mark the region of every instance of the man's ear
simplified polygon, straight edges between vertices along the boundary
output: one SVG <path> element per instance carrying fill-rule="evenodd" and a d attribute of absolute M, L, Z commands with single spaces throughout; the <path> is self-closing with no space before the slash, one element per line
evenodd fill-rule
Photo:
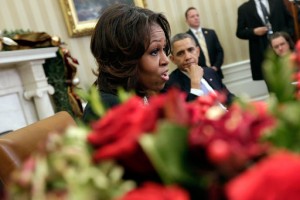
<path fill-rule="evenodd" d="M 174 57 L 171 53 L 169 57 L 170 59 L 174 64 Z"/>
<path fill-rule="evenodd" d="M 199 46 L 196 46 L 196 52 L 199 58 L 200 54 L 200 50 L 201 51 Z"/>

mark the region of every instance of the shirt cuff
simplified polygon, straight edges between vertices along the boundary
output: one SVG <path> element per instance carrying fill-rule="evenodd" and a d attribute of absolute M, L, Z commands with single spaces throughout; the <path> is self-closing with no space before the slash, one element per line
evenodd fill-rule
<path fill-rule="evenodd" d="M 203 96 L 204 94 L 204 92 L 203 91 L 199 89 L 191 88 L 190 93 L 191 93 L 197 96 Z"/>

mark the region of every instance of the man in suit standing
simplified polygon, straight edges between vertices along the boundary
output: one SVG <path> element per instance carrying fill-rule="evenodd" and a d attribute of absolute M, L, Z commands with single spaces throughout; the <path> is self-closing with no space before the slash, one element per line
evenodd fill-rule
<path fill-rule="evenodd" d="M 212 68 L 206 67 L 201 68 L 198 64 L 198 60 L 200 53 L 200 48 L 196 45 L 195 41 L 192 36 L 186 33 L 179 33 L 172 38 L 171 43 L 171 53 L 170 58 L 173 63 L 177 65 L 177 69 L 176 69 L 170 74 L 169 79 L 166 84 L 164 89 L 165 91 L 172 87 L 176 87 L 183 91 L 187 93 L 187 101 L 191 101 L 195 99 L 199 96 L 206 95 L 211 92 L 217 91 L 221 93 L 222 92 L 227 96 L 225 104 L 229 105 L 232 101 L 234 96 L 226 87 L 222 82 L 221 78 L 217 74 Z"/>
<path fill-rule="evenodd" d="M 238 38 L 248 40 L 249 42 L 249 46 L 250 60 L 252 76 L 253 80 L 264 80 L 262 69 L 262 63 L 264 59 L 265 52 L 268 46 L 268 37 L 274 33 L 272 32 L 284 31 L 293 36 L 294 30 L 293 23 L 293 19 L 285 6 L 283 0 L 250 0 L 239 6 L 238 11 L 238 17 L 236 35 Z"/>
<path fill-rule="evenodd" d="M 214 30 L 201 27 L 199 14 L 196 8 L 192 7 L 190 7 L 186 10 L 185 15 L 186 21 L 189 26 L 189 30 L 186 32 L 189 34 L 195 39 L 197 46 L 199 46 L 201 50 L 200 53 L 199 60 L 198 64 L 203 67 L 210 67 L 216 71 L 220 77 L 220 78 L 224 78 L 221 68 L 224 58 L 224 54 L 223 49 L 220 43 L 215 31 Z"/>

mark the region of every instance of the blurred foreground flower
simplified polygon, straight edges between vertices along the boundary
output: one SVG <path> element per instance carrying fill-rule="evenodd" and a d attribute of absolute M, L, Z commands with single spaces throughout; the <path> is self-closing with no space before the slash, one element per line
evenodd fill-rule
<path fill-rule="evenodd" d="M 300 177 L 299 173 L 300 167 L 300 156 L 287 152 L 279 152 L 274 154 L 258 163 L 250 169 L 236 178 L 229 182 L 226 189 L 228 194 L 228 198 L 232 200 L 254 200 L 259 199 L 266 200 L 270 199 L 275 200 L 293 200 L 300 199 Z"/>
<path fill-rule="evenodd" d="M 147 182 L 149 183 L 144 183 L 142 187 L 136 189 L 129 192 L 123 197 L 118 200 L 189 200 L 189 194 L 183 189 L 176 186 L 166 186 L 155 183 Z"/>
<path fill-rule="evenodd" d="M 36 153 L 24 163 L 23 169 L 15 172 L 12 176 L 12 183 L 9 189 L 9 199 L 30 199 L 34 200 L 53 199 L 68 199 L 77 200 L 75 199 L 107 200 L 112 199 L 135 187 L 135 185 L 132 181 L 122 181 L 123 169 L 112 162 L 106 162 L 96 165 L 91 161 L 91 156 L 86 138 L 88 131 L 82 128 L 70 127 L 65 134 L 61 135 L 55 134 L 50 134 L 49 140 L 41 147 L 41 151 Z"/>

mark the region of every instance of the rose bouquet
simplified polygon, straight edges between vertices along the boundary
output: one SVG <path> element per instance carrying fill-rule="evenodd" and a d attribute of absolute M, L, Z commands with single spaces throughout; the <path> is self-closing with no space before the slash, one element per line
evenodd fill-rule
<path fill-rule="evenodd" d="M 291 58 L 280 59 L 270 52 L 267 56 L 265 67 L 268 86 L 271 92 L 270 99 L 264 102 L 252 102 L 238 98 L 226 111 L 216 103 L 222 101 L 222 95 L 203 96 L 192 102 L 185 102 L 185 94 L 173 89 L 167 93 L 152 97 L 149 101 L 149 105 L 144 105 L 141 98 L 120 93 L 122 104 L 110 110 L 104 111 L 95 88 L 91 89 L 90 94 L 80 95 L 89 100 L 94 111 L 102 117 L 90 124 L 84 124 L 71 128 L 64 134 L 51 136 L 42 147 L 41 151 L 36 153 L 25 163 L 23 168 L 12 174 L 12 182 L 6 195 L 15 199 L 76 199 L 153 200 L 226 199 L 300 199 L 300 177 L 297 173 L 300 169 L 300 122 L 300 94 L 300 76 L 296 67 L 300 67 L 300 43 L 298 42 Z"/>

